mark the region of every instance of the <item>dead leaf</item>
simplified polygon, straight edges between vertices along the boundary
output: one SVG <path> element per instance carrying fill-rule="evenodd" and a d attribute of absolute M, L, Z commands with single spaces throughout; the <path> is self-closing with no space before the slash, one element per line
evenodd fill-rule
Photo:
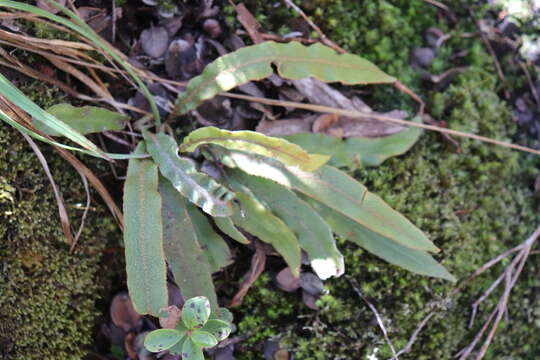
<path fill-rule="evenodd" d="M 149 56 L 154 58 L 158 58 L 164 55 L 167 50 L 169 46 L 169 34 L 165 27 L 157 26 L 153 27 L 143 30 L 140 36 L 140 41 L 143 51 Z"/>
<path fill-rule="evenodd" d="M 245 279 L 240 286 L 240 288 L 231 301 L 229 307 L 233 307 L 241 305 L 244 297 L 247 293 L 252 284 L 255 282 L 264 270 L 266 262 L 266 252 L 259 240 L 254 241 L 256 249 L 251 261 L 251 265 L 250 269 L 246 275 L 245 274 Z"/>
<path fill-rule="evenodd" d="M 300 274 L 299 284 L 305 292 L 314 296 L 318 296 L 324 293 L 324 285 L 322 281 L 318 276 L 313 273 L 309 272 L 304 272 Z"/>
<path fill-rule="evenodd" d="M 242 2 L 241 4 L 234 6 L 237 13 L 237 19 L 242 25 L 248 33 L 248 34 L 255 44 L 263 42 L 264 40 L 260 32 L 261 26 L 254 16 L 253 16 L 245 6 Z"/>
<path fill-rule="evenodd" d="M 319 298 L 310 294 L 305 291 L 303 291 L 302 294 L 302 299 L 305 305 L 310 308 L 314 310 L 318 310 L 318 305 L 317 307 L 316 302 L 318 299 Z"/>
<path fill-rule="evenodd" d="M 307 98 L 310 103 L 320 105 L 358 111 L 380 115 L 380 113 L 375 112 L 361 100 L 357 98 L 350 99 L 346 97 L 340 92 L 324 82 L 311 78 L 291 81 L 297 90 Z M 324 132 L 330 135 L 340 135 L 345 138 L 352 137 L 380 137 L 390 135 L 398 132 L 404 129 L 402 125 L 386 122 L 382 122 L 375 119 L 365 118 L 362 119 L 339 116 L 339 119 L 334 121 L 332 125 L 326 128 Z M 403 119 L 408 115 L 405 111 L 395 110 L 382 115 Z"/>
<path fill-rule="evenodd" d="M 279 272 L 275 278 L 276 284 L 281 290 L 288 292 L 292 292 L 300 288 L 300 278 L 294 276 L 291 271 L 289 267 L 286 267 Z"/>
<path fill-rule="evenodd" d="M 165 312 L 169 315 L 167 317 L 161 316 L 159 318 L 159 322 L 161 327 L 165 329 L 175 329 L 180 320 L 182 311 L 176 306 L 172 305 L 165 308 L 160 309 L 160 314 L 161 312 Z"/>
<path fill-rule="evenodd" d="M 136 312 L 134 308 L 131 300 L 127 292 L 123 292 L 114 296 L 110 308 L 110 315 L 112 323 L 116 326 L 123 329 L 124 331 L 128 332 L 132 330 L 140 328 L 142 318 L 141 315 Z"/>
<path fill-rule="evenodd" d="M 260 121 L 255 130 L 266 135 L 273 136 L 282 136 L 291 135 L 299 133 L 307 133 L 311 132 L 314 120 L 317 116 L 312 116 L 302 119 L 297 119 L 271 120 L 264 119 Z"/>

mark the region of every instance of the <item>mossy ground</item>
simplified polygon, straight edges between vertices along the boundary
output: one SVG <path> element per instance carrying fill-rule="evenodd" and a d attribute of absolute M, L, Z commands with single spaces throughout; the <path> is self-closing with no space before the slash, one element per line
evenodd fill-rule
<path fill-rule="evenodd" d="M 354 175 L 424 231 L 443 251 L 436 257 L 461 280 L 490 259 L 525 240 L 539 221 L 532 189 L 539 161 L 533 157 L 475 141 L 459 140 L 460 151 L 438 134 L 426 133 L 408 154 L 388 161 L 378 168 L 360 170 Z M 470 53 L 457 64 L 469 66 L 468 70 L 453 81 L 451 86 L 443 91 L 434 91 L 420 81 L 418 75 L 408 66 L 409 54 L 415 46 L 424 46 L 422 32 L 432 25 L 447 31 L 444 22 L 438 21 L 436 10 L 422 1 L 385 1 L 369 2 L 320 0 L 310 11 L 329 37 L 352 52 L 365 56 L 421 94 L 428 103 L 428 110 L 435 118 L 447 121 L 451 128 L 477 133 L 503 140 L 514 140 L 517 130 L 513 123 L 511 108 L 497 96 L 500 86 L 489 56 L 485 52 L 479 39 L 452 38 L 441 50 L 431 69 L 434 74 L 450 67 L 450 55 L 459 49 L 468 49 Z M 246 298 L 239 325 L 240 332 L 249 336 L 241 359 L 262 359 L 261 344 L 268 338 L 278 339 L 298 359 L 363 359 L 373 354 L 380 359 L 389 359 L 391 354 L 371 311 L 344 278 L 326 281 L 329 294 L 320 299 L 320 311 L 310 310 L 301 303 L 300 294 L 286 294 L 274 289 L 268 276 L 263 276 Z M 450 302 L 442 301 L 456 285 L 447 282 L 420 277 L 391 266 L 353 245 L 342 243 L 340 247 L 346 256 L 346 271 L 381 314 L 395 348 L 402 348 L 423 317 L 434 308 L 440 310 L 417 339 L 412 352 L 399 358 L 406 359 L 450 359 L 474 337 L 502 293 L 496 292 L 482 304 L 474 326 L 468 330 L 470 306 L 494 281 L 507 261 L 478 278 Z M 540 263 L 537 253 L 532 255 L 510 299 L 508 317 L 502 322 L 486 359 L 537 359 L 540 355 L 540 344 L 532 338 L 540 331 Z M 370 100 L 376 107 L 410 107 L 410 102 L 390 89 L 377 89 Z M 266 25 L 286 23 L 291 12 L 283 8 L 279 13 L 258 1 L 252 9 Z M 475 29 L 467 17 L 463 17 L 453 33 L 457 34 Z M 456 6 L 458 13 L 467 9 Z"/>
<path fill-rule="evenodd" d="M 118 228 L 97 200 L 97 195 L 93 194 L 93 202 L 75 252 L 70 253 L 60 226 L 57 207 L 51 186 L 37 158 L 20 134 L 4 124 L 0 124 L 0 239 L 0 343 L 0 358 L 13 360 L 52 359 L 80 359 L 88 353 L 96 318 L 101 315 L 96 306 L 96 302 L 102 295 L 104 279 L 99 278 L 101 266 L 102 251 L 109 241 L 118 239 Z M 82 210 L 76 208 L 77 204 L 84 206 L 86 199 L 82 182 L 77 172 L 46 145 L 40 144 L 56 182 L 62 192 L 74 229 L 78 228 Z M 46 107 L 59 100 L 59 95 L 46 86 L 35 84 L 23 90 L 41 105 Z"/>

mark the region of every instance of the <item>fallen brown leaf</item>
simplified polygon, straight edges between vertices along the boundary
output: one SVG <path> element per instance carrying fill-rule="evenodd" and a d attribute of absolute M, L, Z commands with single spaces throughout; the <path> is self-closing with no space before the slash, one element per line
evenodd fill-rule
<path fill-rule="evenodd" d="M 247 293 L 249 289 L 252 285 L 258 278 L 264 270 L 266 262 L 266 253 L 260 241 L 256 240 L 255 245 L 256 249 L 251 261 L 251 265 L 250 269 L 246 275 L 244 280 L 240 286 L 240 288 L 231 301 L 229 305 L 231 307 L 233 307 L 241 305 L 244 297 Z"/>

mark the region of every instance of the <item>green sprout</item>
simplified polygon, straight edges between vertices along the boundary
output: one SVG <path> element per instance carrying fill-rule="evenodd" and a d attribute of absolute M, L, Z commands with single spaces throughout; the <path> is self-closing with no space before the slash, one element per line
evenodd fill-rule
<path fill-rule="evenodd" d="M 181 320 L 174 329 L 162 329 L 154 330 L 146 336 L 144 343 L 146 349 L 152 352 L 159 352 L 167 350 L 174 355 L 181 355 L 183 359 L 204 360 L 203 349 L 213 347 L 223 340 L 227 338 L 231 332 L 231 323 L 230 313 L 224 309 L 220 309 L 211 315 L 211 308 L 209 300 L 203 296 L 199 296 L 187 300 L 183 306 Z"/>

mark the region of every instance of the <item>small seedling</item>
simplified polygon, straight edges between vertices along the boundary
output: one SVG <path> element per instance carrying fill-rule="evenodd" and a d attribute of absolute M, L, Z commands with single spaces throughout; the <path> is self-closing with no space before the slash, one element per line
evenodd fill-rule
<path fill-rule="evenodd" d="M 203 349 L 213 347 L 223 340 L 227 338 L 231 332 L 230 318 L 221 309 L 211 314 L 211 308 L 209 300 L 205 297 L 199 296 L 190 299 L 185 302 L 182 311 L 181 321 L 177 324 L 175 329 L 160 329 L 153 331 L 146 336 L 144 343 L 146 349 L 152 352 L 159 352 L 167 350 L 174 355 L 181 355 L 183 359 L 204 360 Z"/>

